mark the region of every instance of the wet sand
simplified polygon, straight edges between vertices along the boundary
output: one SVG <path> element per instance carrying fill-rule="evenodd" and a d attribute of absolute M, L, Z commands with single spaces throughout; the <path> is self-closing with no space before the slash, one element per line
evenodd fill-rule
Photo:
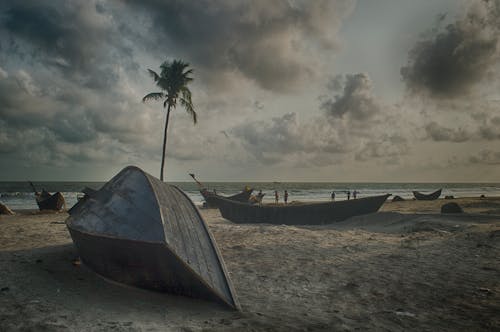
<path fill-rule="evenodd" d="M 359 330 L 420 331 L 492 331 L 500 328 L 500 198 L 454 199 L 467 213 L 454 215 L 440 215 L 440 207 L 449 200 L 387 202 L 377 214 L 356 217 L 339 223 L 323 226 L 234 225 L 222 218 L 216 209 L 201 209 L 222 253 L 242 308 L 241 312 L 230 311 L 209 302 L 121 286 L 104 280 L 81 265 L 71 264 L 77 256 L 64 223 L 67 213 L 40 213 L 20 211 L 14 216 L 0 216 L 0 331 L 7 331 L 305 331 Z"/>

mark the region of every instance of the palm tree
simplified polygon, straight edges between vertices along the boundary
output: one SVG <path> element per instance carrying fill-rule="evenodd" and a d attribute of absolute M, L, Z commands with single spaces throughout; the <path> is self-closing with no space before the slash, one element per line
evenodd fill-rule
<path fill-rule="evenodd" d="M 188 114 L 192 116 L 195 125 L 197 122 L 197 115 L 194 109 L 191 98 L 191 92 L 186 85 L 194 79 L 188 75 L 193 73 L 193 69 L 188 69 L 189 64 L 180 60 L 164 61 L 160 67 L 161 71 L 159 76 L 155 71 L 148 69 L 149 73 L 158 87 L 163 91 L 161 92 L 152 92 L 143 97 L 142 101 L 145 102 L 151 100 L 163 100 L 163 108 L 167 107 L 167 111 L 165 125 L 163 142 L 161 167 L 160 176 L 160 180 L 163 181 L 166 145 L 167 141 L 167 134 L 170 112 L 172 108 L 176 108 L 178 101 L 186 110 Z"/>

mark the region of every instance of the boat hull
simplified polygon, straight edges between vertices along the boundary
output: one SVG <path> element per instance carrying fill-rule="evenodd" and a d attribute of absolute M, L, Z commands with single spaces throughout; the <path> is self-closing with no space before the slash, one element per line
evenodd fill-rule
<path fill-rule="evenodd" d="M 413 191 L 413 193 L 414 197 L 418 200 L 435 200 L 439 198 L 441 194 L 442 190 L 443 189 L 440 189 L 430 194 L 424 194 L 417 191 Z"/>
<path fill-rule="evenodd" d="M 81 261 L 92 270 L 103 277 L 127 285 L 157 291 L 203 299 L 219 303 L 225 306 L 233 307 L 235 305 L 226 302 L 200 279 L 165 243 L 145 242 L 106 236 L 84 232 L 71 227 L 70 222 L 66 222 L 68 229 L 80 256 Z"/>
<path fill-rule="evenodd" d="M 390 195 L 382 195 L 345 201 L 303 204 L 275 205 L 253 205 L 242 203 L 220 198 L 218 204 L 222 217 L 235 223 L 264 223 L 275 224 L 298 225 L 316 225 L 327 224 L 344 220 L 354 216 L 377 212 Z"/>
<path fill-rule="evenodd" d="M 64 198 L 60 192 L 57 192 L 44 199 L 38 198 L 36 200 L 39 210 L 53 210 L 58 211 L 62 210 L 63 206 L 64 206 L 65 202 Z"/>
<path fill-rule="evenodd" d="M 223 198 L 235 201 L 242 202 L 248 202 L 253 191 L 252 189 L 248 190 L 245 190 L 240 193 L 227 197 L 222 196 L 209 191 L 205 190 L 200 191 L 206 202 L 205 207 L 210 208 L 217 208 L 218 206 L 219 198 Z"/>

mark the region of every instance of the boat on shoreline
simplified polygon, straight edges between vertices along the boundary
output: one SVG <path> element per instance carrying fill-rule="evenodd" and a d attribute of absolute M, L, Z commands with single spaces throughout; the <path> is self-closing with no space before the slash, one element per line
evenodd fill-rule
<path fill-rule="evenodd" d="M 417 191 L 413 191 L 413 193 L 414 197 L 418 200 L 435 200 L 439 198 L 441 194 L 442 190 L 443 189 L 438 189 L 438 190 L 432 193 L 428 194 L 421 193 Z"/>
<path fill-rule="evenodd" d="M 85 196 L 68 211 L 70 215 L 66 221 L 66 224 L 82 262 L 95 272 L 104 277 L 128 285 L 213 301 L 234 309 L 240 309 L 223 261 L 212 235 L 201 215 L 187 195 L 176 186 L 169 185 L 133 166 L 124 169 L 98 190 L 85 190 Z"/>
<path fill-rule="evenodd" d="M 293 225 L 322 225 L 344 220 L 354 216 L 377 212 L 390 195 L 389 193 L 384 195 L 374 196 L 343 201 L 327 202 L 303 203 L 292 203 L 284 205 L 269 204 L 257 205 L 246 203 L 232 201 L 224 198 L 219 198 L 218 202 L 218 206 L 222 216 L 229 221 L 236 223 L 263 223 Z"/>
<path fill-rule="evenodd" d="M 202 207 L 209 208 L 218 208 L 218 198 L 224 198 L 230 200 L 241 202 L 248 202 L 252 194 L 253 190 L 252 188 L 246 187 L 239 193 L 235 194 L 231 196 L 223 196 L 218 194 L 214 191 L 210 191 L 200 182 L 196 179 L 194 173 L 188 173 L 194 180 L 198 184 L 200 193 L 205 201 Z"/>
<path fill-rule="evenodd" d="M 253 191 L 253 189 L 249 188 L 244 188 L 240 193 L 230 196 L 226 197 L 218 194 L 214 192 L 209 191 L 206 189 L 199 190 L 201 194 L 205 200 L 205 204 L 203 206 L 207 208 L 218 208 L 219 198 L 223 198 L 229 200 L 240 202 L 244 203 L 249 201 Z"/>
<path fill-rule="evenodd" d="M 44 189 L 40 192 L 37 191 L 32 182 L 29 182 L 33 190 L 35 195 L 35 199 L 40 211 L 48 210 L 61 211 L 65 205 L 65 200 L 62 194 L 58 192 L 51 194 Z"/>

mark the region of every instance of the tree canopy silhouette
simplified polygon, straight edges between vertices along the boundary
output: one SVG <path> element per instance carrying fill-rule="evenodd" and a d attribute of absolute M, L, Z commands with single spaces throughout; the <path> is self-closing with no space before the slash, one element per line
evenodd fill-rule
<path fill-rule="evenodd" d="M 191 97 L 192 95 L 187 85 L 194 79 L 190 76 L 194 71 L 189 68 L 189 64 L 180 60 L 164 61 L 160 66 L 161 71 L 159 75 L 154 71 L 148 68 L 148 71 L 155 83 L 162 91 L 150 93 L 143 97 L 142 101 L 144 102 L 152 100 L 157 101 L 163 101 L 163 107 L 167 109 L 163 142 L 161 167 L 160 174 L 160 180 L 163 181 L 167 138 L 167 134 L 169 119 L 171 109 L 176 108 L 178 101 L 192 118 L 195 125 L 197 122 L 197 114 L 194 109 Z"/>

